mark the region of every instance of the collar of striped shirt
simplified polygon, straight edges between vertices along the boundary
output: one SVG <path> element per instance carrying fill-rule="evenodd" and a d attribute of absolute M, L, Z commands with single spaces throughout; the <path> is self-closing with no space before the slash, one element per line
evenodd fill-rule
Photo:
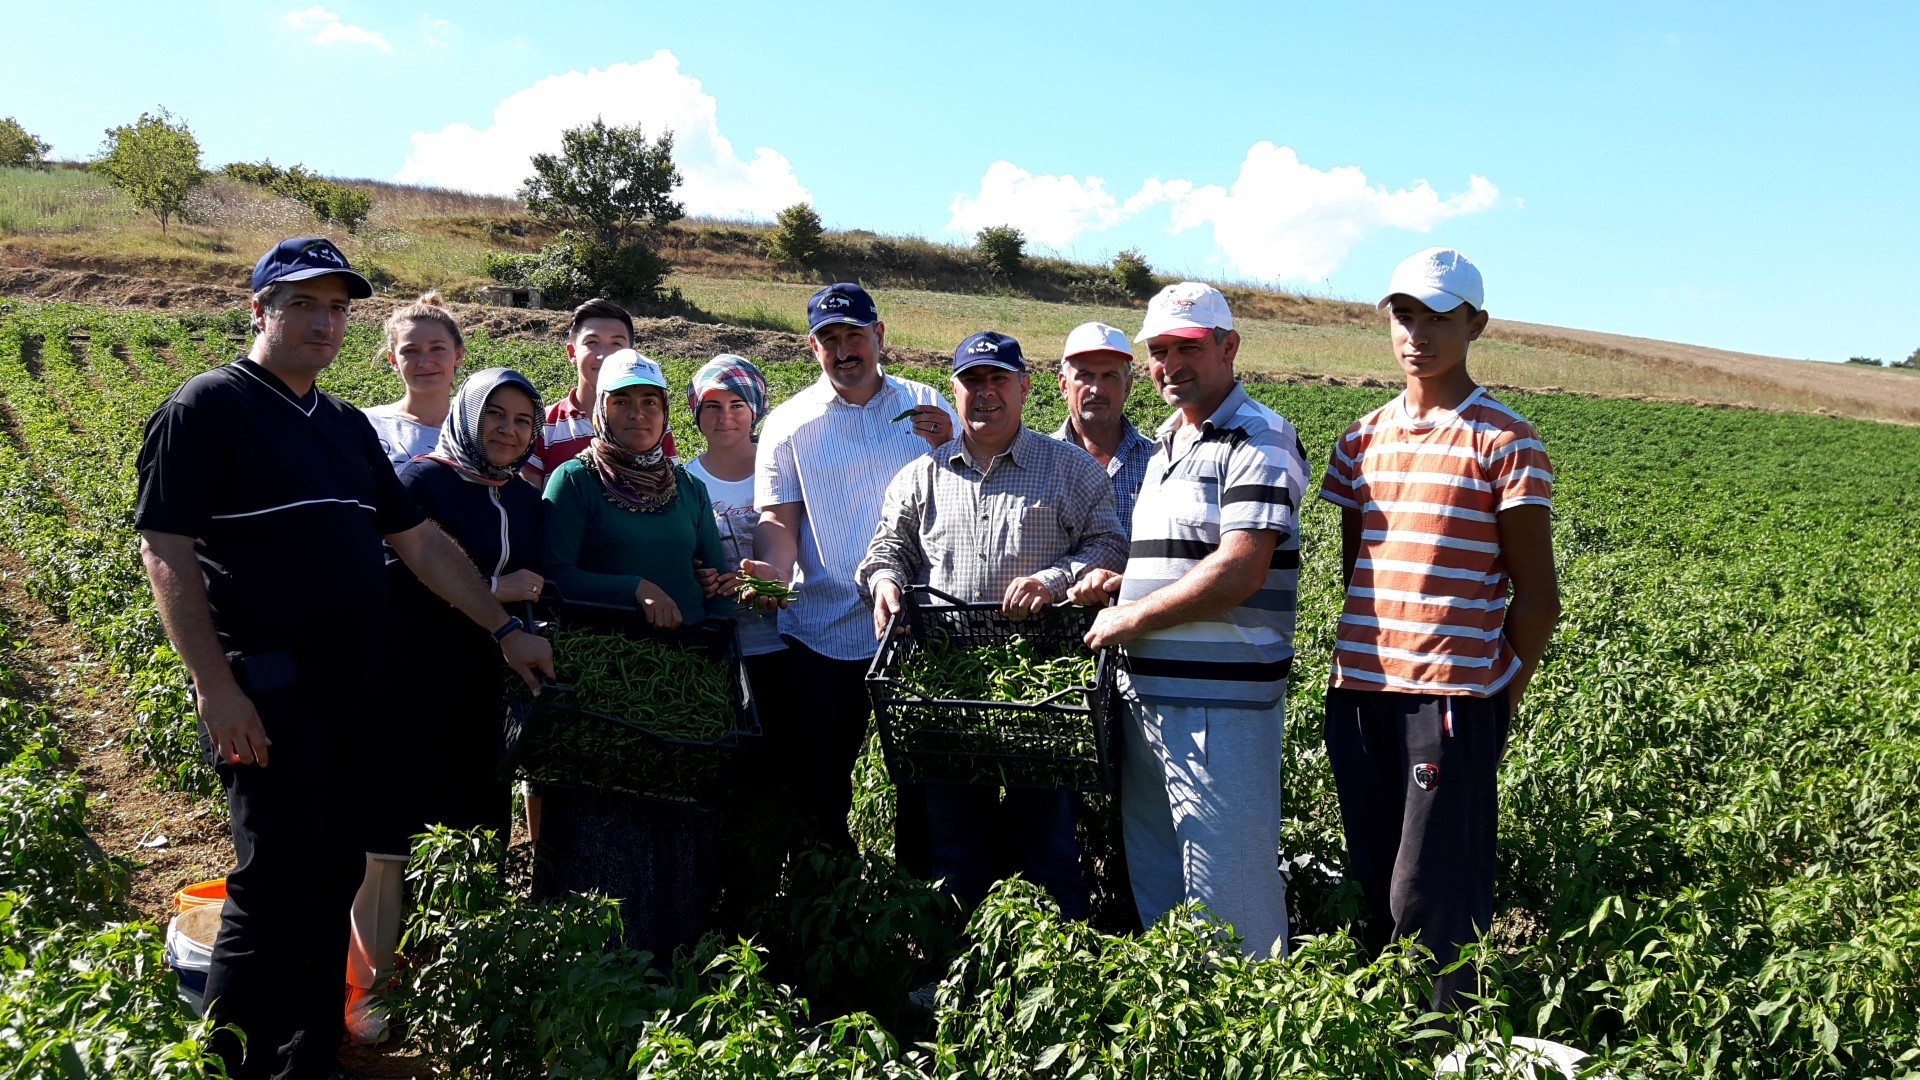
<path fill-rule="evenodd" d="M 1231 422 L 1241 409 L 1252 403 L 1240 380 L 1236 379 L 1230 392 L 1218 407 L 1199 424 L 1202 433 L 1231 426 Z M 1176 408 L 1156 429 L 1156 439 L 1164 444 L 1182 424 L 1184 414 Z"/>

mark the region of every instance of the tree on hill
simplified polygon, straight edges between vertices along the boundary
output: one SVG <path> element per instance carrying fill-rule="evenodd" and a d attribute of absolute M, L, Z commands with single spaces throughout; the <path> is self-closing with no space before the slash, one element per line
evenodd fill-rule
<path fill-rule="evenodd" d="M 47 167 L 45 156 L 51 149 L 50 145 L 27 131 L 12 116 L 0 120 L 0 167 L 17 167 L 43 169 Z"/>
<path fill-rule="evenodd" d="M 549 263 L 563 262 L 578 272 L 595 293 L 628 299 L 649 299 L 657 296 L 670 266 L 647 240 L 647 234 L 684 216 L 683 205 L 672 197 L 682 178 L 672 162 L 673 134 L 669 131 L 650 143 L 640 126 L 610 126 L 598 117 L 592 124 L 563 131 L 560 154 L 535 154 L 531 160 L 532 173 L 519 192 L 532 215 L 563 230 L 562 237 L 538 255 L 519 257 Z M 520 263 L 510 258 L 502 262 L 503 270 Z"/>
<path fill-rule="evenodd" d="M 1145 298 L 1153 292 L 1156 282 L 1150 265 L 1137 249 L 1126 249 L 1116 254 L 1112 259 L 1109 275 L 1114 285 L 1127 295 L 1134 298 Z"/>
<path fill-rule="evenodd" d="M 531 214 L 553 225 L 585 232 L 610 251 L 616 251 L 642 230 L 663 226 L 684 217 L 684 207 L 671 196 L 682 180 L 672 161 L 673 136 L 670 130 L 650 144 L 639 125 L 629 127 L 609 126 L 598 117 L 592 124 L 563 131 L 561 154 L 535 154 L 531 160 L 532 173 L 519 192 Z"/>
<path fill-rule="evenodd" d="M 1009 278 L 1016 276 L 1025 268 L 1024 234 L 1016 227 L 1009 225 L 984 227 L 976 233 L 976 251 L 981 260 L 994 272 Z"/>
<path fill-rule="evenodd" d="M 170 112 L 163 107 L 157 116 L 143 113 L 136 123 L 107 130 L 101 154 L 89 167 L 126 193 L 135 205 L 156 215 L 165 233 L 170 217 L 184 214 L 188 195 L 206 179 L 200 164 L 200 147 L 184 120 L 174 123 Z"/>
<path fill-rule="evenodd" d="M 824 227 L 819 215 L 808 203 L 797 203 L 780 211 L 776 218 L 776 224 L 766 241 L 767 253 L 777 264 L 808 270 L 816 265 L 824 251 Z"/>

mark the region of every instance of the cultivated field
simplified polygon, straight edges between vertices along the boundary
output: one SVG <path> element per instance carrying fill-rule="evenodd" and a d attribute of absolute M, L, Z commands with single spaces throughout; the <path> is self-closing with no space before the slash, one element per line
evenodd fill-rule
<path fill-rule="evenodd" d="M 1682 404 L 1517 392 L 1502 397 L 1537 423 L 1557 472 L 1555 536 L 1567 616 L 1515 727 L 1502 778 L 1500 911 L 1488 944 L 1484 1007 L 1464 1020 L 1467 1036 L 1541 1035 L 1588 1049 L 1619 1078 L 1920 1076 L 1920 428 Z M 420 851 L 411 1067 L 474 1076 L 1431 1076 L 1436 1047 L 1417 1037 L 1421 980 L 1403 957 L 1369 961 L 1344 932 L 1360 917 L 1355 890 L 1342 880 L 1337 810 L 1320 744 L 1318 713 L 1339 598 L 1336 512 L 1316 502 L 1305 512 L 1297 683 L 1285 718 L 1288 748 L 1284 851 L 1299 936 L 1292 959 L 1251 963 L 1178 918 L 1137 936 L 1060 921 L 1023 885 L 1007 886 L 975 918 L 964 939 L 934 896 L 891 873 L 883 773 L 864 771 L 856 813 L 866 856 L 835 864 L 824 857 L 792 867 L 779 902 L 748 917 L 758 948 L 738 945 L 683 963 L 671 977 L 648 976 L 644 958 L 603 949 L 605 907 L 586 901 L 543 905 L 525 899 L 515 869 L 480 864 L 457 838 L 442 837 Z M 193 760 L 179 666 L 165 647 L 134 556 L 131 461 L 145 414 L 181 379 L 232 354 L 231 318 L 0 302 L 0 565 L 9 569 L 0 657 L 0 1060 L 25 1061 L 24 1076 L 60 1071 L 52 1054 L 82 1037 L 86 1061 L 177 1044 L 177 1061 L 121 1058 L 118 1075 L 188 1074 L 198 1034 L 171 1005 L 152 930 L 103 930 L 156 904 L 199 871 L 124 827 L 93 849 L 84 828 L 121 804 L 151 805 L 153 832 L 193 835 L 192 817 L 211 805 L 207 774 Z M 1296 422 L 1312 457 L 1352 419 L 1388 398 L 1388 388 L 1265 382 L 1254 393 Z M 571 379 L 551 342 L 475 335 L 470 364 L 510 364 L 559 392 Z M 324 385 L 361 405 L 398 396 L 358 324 Z M 767 324 L 803 286 L 716 288 L 701 303 L 764 305 Z M 85 769 L 101 753 L 135 762 L 144 781 L 191 793 L 158 798 Z M 942 974 L 941 1009 L 930 1023 L 902 1009 L 900 989 Z M 943 329 L 916 340 L 914 293 L 882 297 L 908 338 L 938 346 Z M 1059 400 L 1041 387 L 1028 411 L 1032 427 L 1058 422 Z M 812 378 L 809 367 L 781 363 L 781 394 Z M 1248 335 L 1283 360 L 1287 330 Z M 1161 413 L 1145 391 L 1132 404 L 1137 422 Z M 945 324 L 946 332 L 1002 310 L 977 308 Z M 676 382 L 703 356 L 669 358 Z M 83 811 L 74 762 L 95 787 Z"/>

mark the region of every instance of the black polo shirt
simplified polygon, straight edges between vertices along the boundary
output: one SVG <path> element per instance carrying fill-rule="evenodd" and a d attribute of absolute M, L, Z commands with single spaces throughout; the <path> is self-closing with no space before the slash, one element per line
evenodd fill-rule
<path fill-rule="evenodd" d="M 368 421 L 357 409 L 316 388 L 299 397 L 264 367 L 246 358 L 197 375 L 182 385 L 149 418 L 138 461 L 139 485 L 135 527 L 194 537 L 218 635 L 226 650 L 250 655 L 280 649 L 338 655 L 370 647 L 387 627 L 387 582 L 381 538 L 419 525 L 424 516 L 399 483 Z"/>

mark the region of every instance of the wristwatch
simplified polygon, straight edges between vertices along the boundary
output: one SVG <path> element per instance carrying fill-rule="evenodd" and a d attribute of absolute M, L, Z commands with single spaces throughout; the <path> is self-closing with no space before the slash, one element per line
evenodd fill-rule
<path fill-rule="evenodd" d="M 525 625 L 521 619 L 516 616 L 510 616 L 506 623 L 492 633 L 492 637 L 495 642 L 500 642 L 515 631 L 525 630 Z"/>

